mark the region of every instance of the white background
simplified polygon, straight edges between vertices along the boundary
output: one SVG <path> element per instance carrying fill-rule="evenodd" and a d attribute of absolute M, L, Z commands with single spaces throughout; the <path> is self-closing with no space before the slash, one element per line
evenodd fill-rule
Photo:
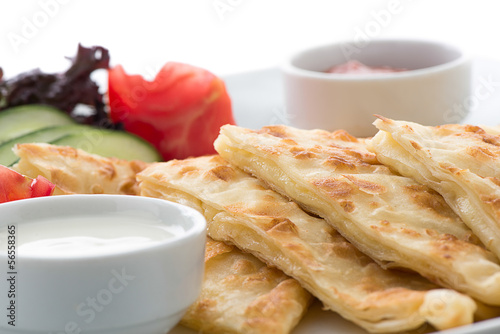
<path fill-rule="evenodd" d="M 275 66 L 295 50 L 332 41 L 360 39 L 363 33 L 370 37 L 407 37 L 440 40 L 461 46 L 472 54 L 500 60 L 500 9 L 495 0 L 458 1 L 454 0 L 359 0 L 167 0 L 159 1 L 37 0 L 31 1 L 1 0 L 0 5 L 0 64 L 8 78 L 22 71 L 37 67 L 48 70 L 63 70 L 68 66 L 63 57 L 74 55 L 79 41 L 87 46 L 102 45 L 110 50 L 112 64 L 123 64 L 126 71 L 151 75 L 168 60 L 181 61 L 206 68 L 217 74 L 222 75 Z M 397 8 L 397 14 L 383 16 L 392 7 Z"/>

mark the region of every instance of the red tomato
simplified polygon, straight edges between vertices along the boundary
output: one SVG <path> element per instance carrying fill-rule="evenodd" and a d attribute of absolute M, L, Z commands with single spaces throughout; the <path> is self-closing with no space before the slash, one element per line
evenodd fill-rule
<path fill-rule="evenodd" d="M 40 175 L 35 179 L 33 180 L 32 181 L 30 186 L 32 191 L 31 197 L 38 197 L 47 196 L 51 195 L 55 187 L 55 185 L 53 184 L 44 177 Z"/>
<path fill-rule="evenodd" d="M 2 165 L 0 165 L 0 203 L 22 199 L 36 197 L 51 195 L 55 187 L 56 186 L 43 177 L 39 176 L 34 180 Z"/>
<path fill-rule="evenodd" d="M 231 102 L 226 90 L 224 82 L 213 74 L 203 69 L 181 63 L 169 62 L 162 68 L 153 81 L 148 81 L 139 75 L 128 75 L 120 65 L 109 70 L 108 91 L 111 118 L 113 122 L 123 122 L 125 130 L 141 137 L 153 144 L 162 155 L 164 160 L 179 159 L 216 153 L 213 144 L 219 133 L 220 127 L 225 124 L 235 124 L 231 106 Z"/>

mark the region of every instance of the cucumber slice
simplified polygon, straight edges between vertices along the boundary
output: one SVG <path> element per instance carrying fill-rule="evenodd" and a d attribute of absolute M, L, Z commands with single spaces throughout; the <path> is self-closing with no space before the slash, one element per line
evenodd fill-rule
<path fill-rule="evenodd" d="M 10 166 L 16 163 L 19 159 L 12 150 L 15 144 L 40 142 L 45 143 L 58 139 L 71 134 L 82 132 L 86 129 L 88 129 L 88 126 L 80 125 L 72 125 L 49 127 L 43 128 L 11 139 L 0 144 L 0 164 L 6 166 Z"/>
<path fill-rule="evenodd" d="M 77 124 L 69 115 L 64 112 L 52 107 L 41 105 L 23 105 L 25 106 L 12 107 L 0 112 L 0 144 L 13 138 L 21 136 L 46 127 L 53 126 Z"/>
<path fill-rule="evenodd" d="M 114 157 L 126 160 L 140 160 L 146 162 L 150 162 L 161 161 L 162 159 L 159 153 L 150 143 L 139 137 L 129 133 L 121 131 L 115 131 L 103 129 L 89 128 L 80 133 L 71 134 L 51 142 L 51 144 L 58 145 L 65 145 L 80 149 L 84 151 L 106 157 Z"/>

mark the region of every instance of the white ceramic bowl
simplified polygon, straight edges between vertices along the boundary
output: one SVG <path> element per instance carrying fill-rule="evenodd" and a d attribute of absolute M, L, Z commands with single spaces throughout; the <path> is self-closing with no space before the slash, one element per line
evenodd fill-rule
<path fill-rule="evenodd" d="M 6 334 L 63 333 L 124 334 L 164 334 L 178 322 L 189 305 L 195 301 L 200 292 L 203 277 L 206 222 L 202 215 L 190 208 L 159 199 L 118 195 L 73 195 L 36 198 L 0 204 L 0 271 L 0 302 L 1 308 L 0 333 Z M 91 223 L 95 223 L 96 217 L 112 217 L 117 221 L 133 219 L 142 224 L 146 221 L 160 224 L 173 235 L 169 238 L 114 250 L 91 252 L 84 247 L 82 252 L 73 253 L 63 252 L 52 254 L 23 251 L 21 240 L 27 240 L 28 223 L 38 224 L 63 217 L 70 225 L 72 217 L 83 216 Z M 9 268 L 6 246 L 12 244 L 11 239 L 18 243 L 15 248 L 14 267 Z M 57 236 L 58 229 L 43 229 L 40 234 Z M 127 233 L 117 230 L 112 235 L 122 236 Z M 10 235 L 6 229 L 10 226 L 15 226 Z M 16 238 L 8 238 L 12 233 Z M 9 324 L 13 319 L 15 326 Z"/>
<path fill-rule="evenodd" d="M 357 136 L 372 136 L 376 131 L 372 124 L 375 114 L 398 119 L 417 122 L 427 125 L 437 125 L 445 123 L 458 122 L 468 113 L 471 101 L 470 59 L 460 48 L 437 42 L 416 40 L 372 40 L 363 44 L 352 42 L 342 42 L 309 49 L 293 55 L 283 66 L 286 108 L 291 125 L 305 129 L 320 128 L 328 130 L 344 129 Z M 385 66 L 408 69 L 407 71 L 392 73 L 349 74 L 337 74 L 325 73 L 331 66 L 345 63 L 350 60 L 356 60 L 369 66 Z"/>

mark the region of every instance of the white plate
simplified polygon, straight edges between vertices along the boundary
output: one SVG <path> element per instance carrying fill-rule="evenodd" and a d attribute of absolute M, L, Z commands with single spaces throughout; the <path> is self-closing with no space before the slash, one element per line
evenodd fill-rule
<path fill-rule="evenodd" d="M 288 124 L 289 120 L 284 103 L 281 75 L 278 68 L 271 68 L 258 71 L 228 76 L 224 78 L 229 93 L 232 99 L 234 114 L 238 125 L 249 128 L 256 129 L 266 125 L 279 124 Z M 476 59 L 473 63 L 473 73 L 472 96 L 463 104 L 472 103 L 473 109 L 461 123 L 476 124 L 476 125 L 485 124 L 489 125 L 500 124 L 500 63 L 494 60 L 484 59 Z M 297 327 L 293 330 L 291 334 L 366 334 L 367 332 L 336 314 L 329 311 L 323 311 L 319 302 L 315 302 Z M 500 318 L 498 318 L 451 330 L 439 332 L 449 334 L 500 334 Z M 196 334 L 199 333 L 181 326 L 177 326 L 168 334 Z M 423 328 L 413 333 L 430 333 L 429 328 Z"/>

